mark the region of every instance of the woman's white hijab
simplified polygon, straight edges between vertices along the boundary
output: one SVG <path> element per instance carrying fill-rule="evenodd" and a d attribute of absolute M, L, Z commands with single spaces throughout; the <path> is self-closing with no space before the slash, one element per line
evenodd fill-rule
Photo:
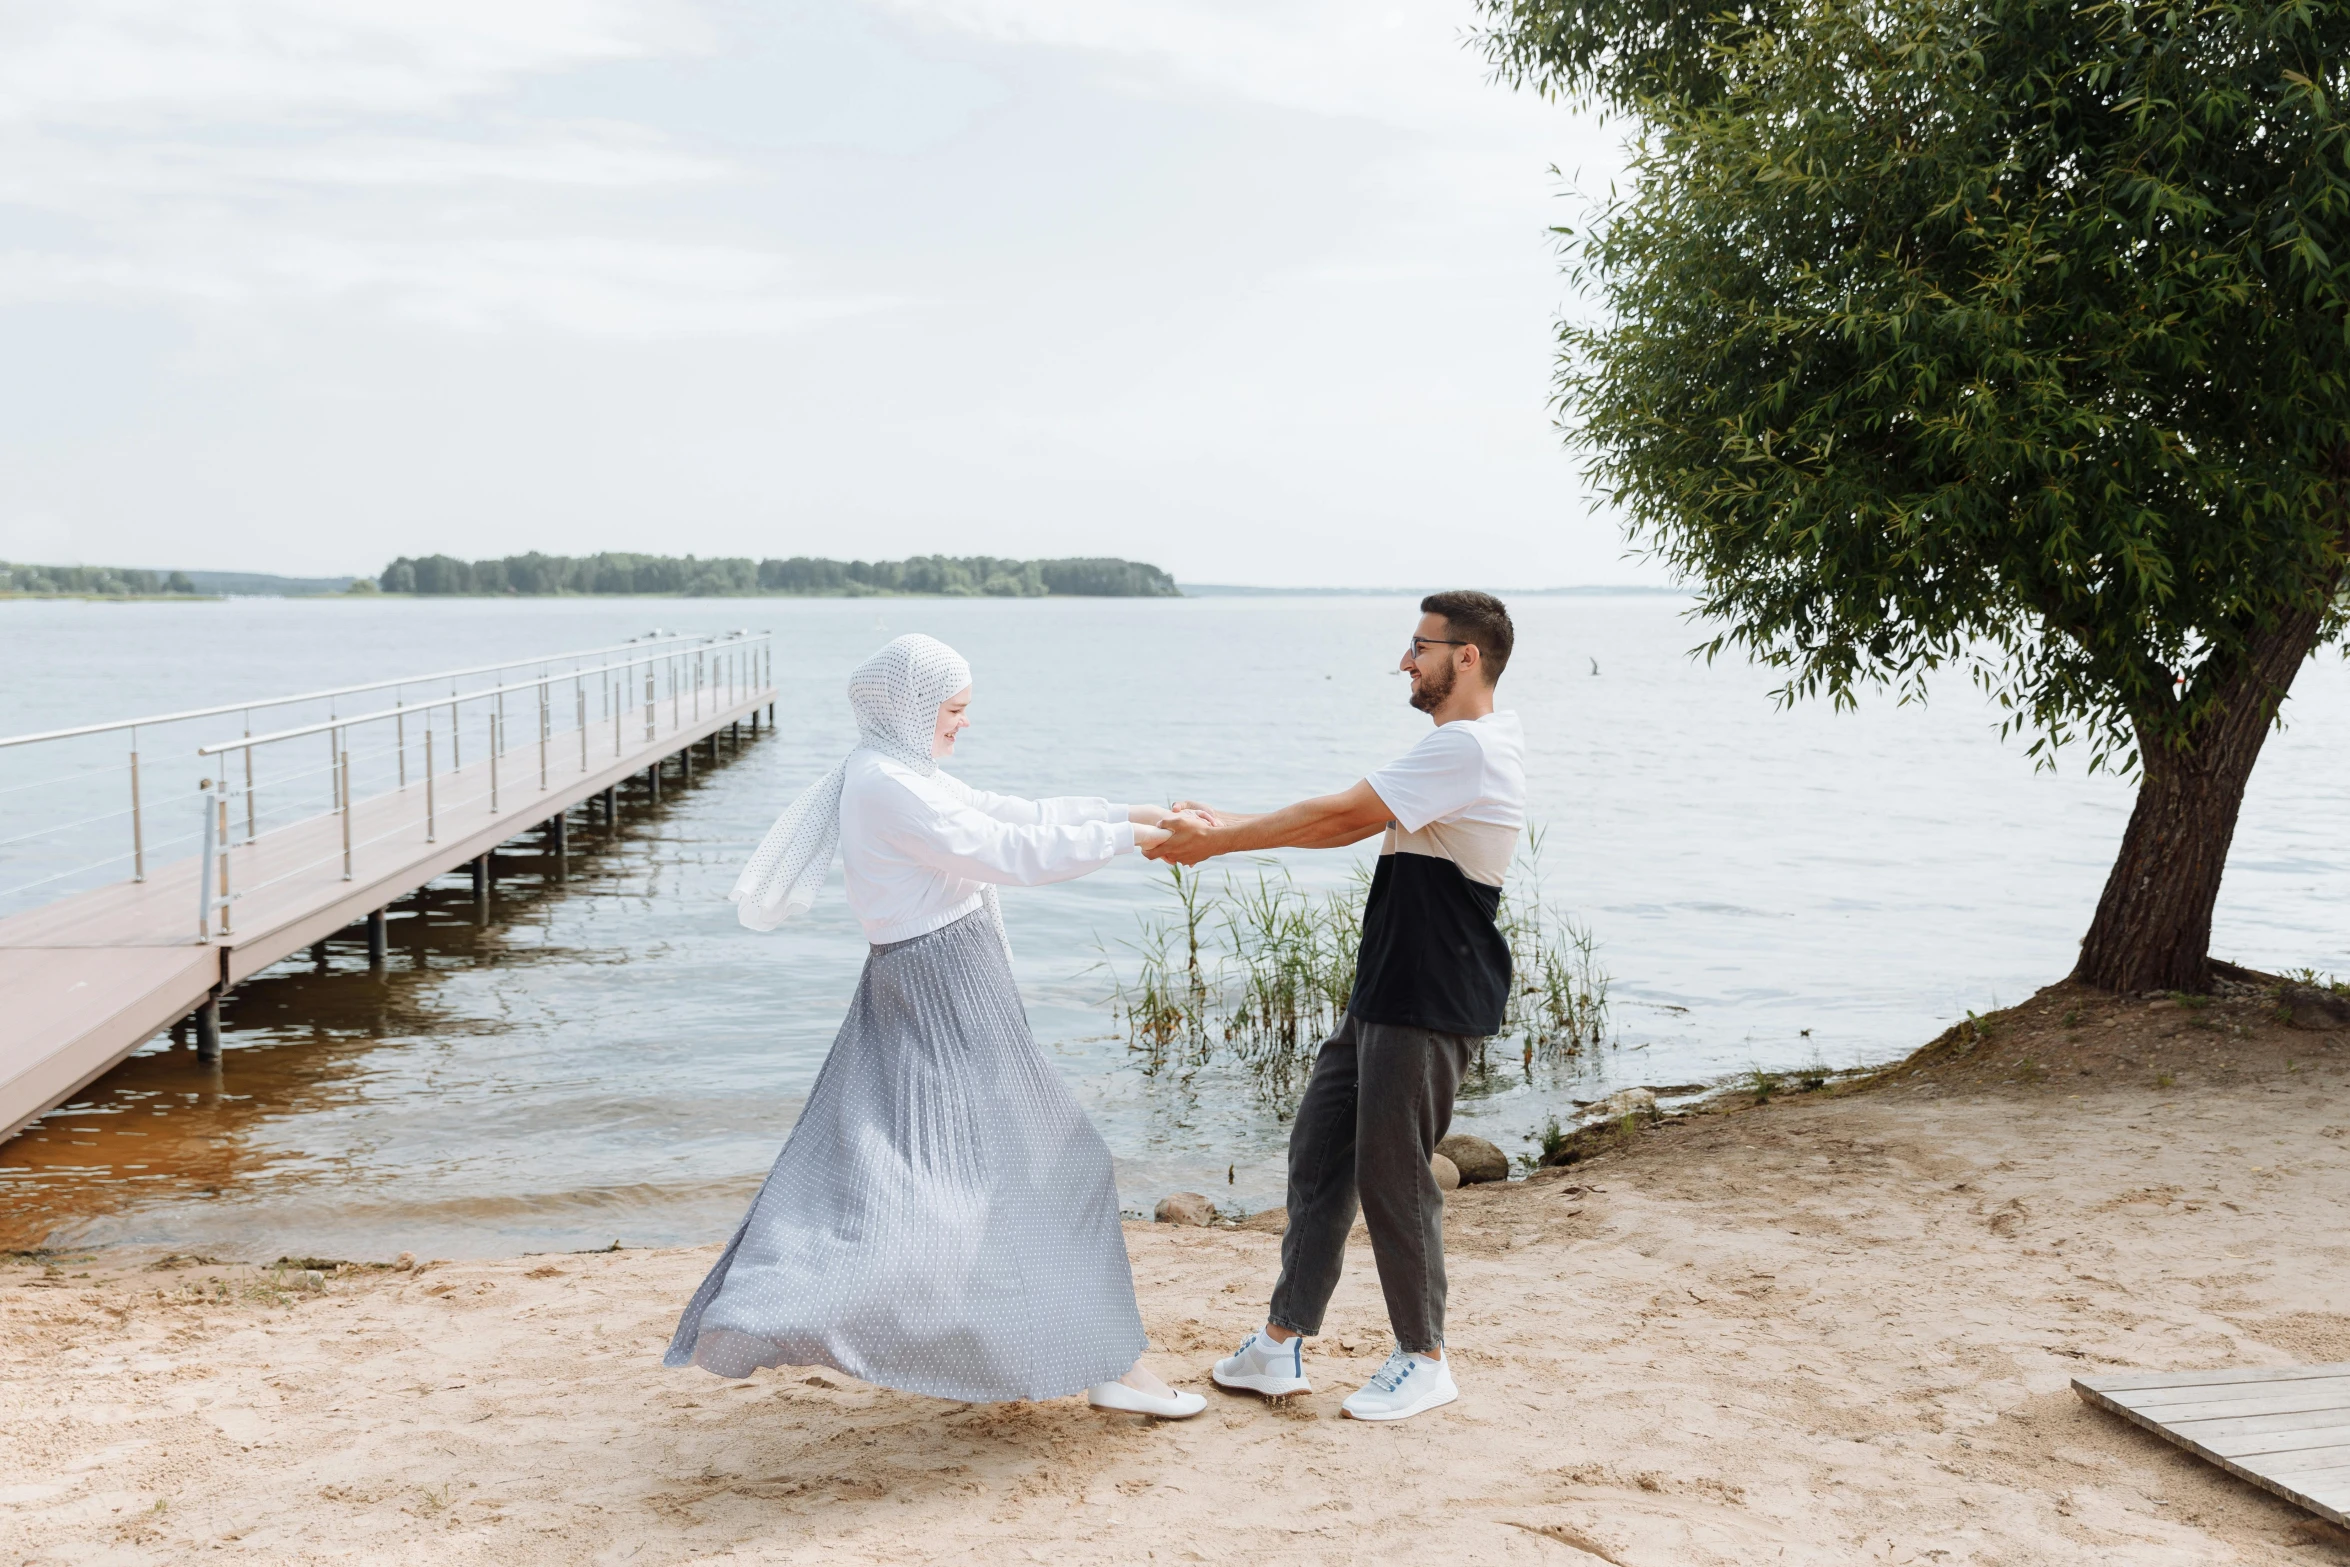
<path fill-rule="evenodd" d="M 927 635 L 908 634 L 888 643 L 851 673 L 847 689 L 863 749 L 871 749 L 926 776 L 938 771 L 931 751 L 939 705 L 972 683 L 971 667 L 955 650 Z M 729 894 L 744 927 L 769 931 L 810 908 L 827 879 L 840 838 L 840 808 L 847 758 L 789 803 L 757 848 Z M 995 906 L 992 887 L 986 892 L 991 912 Z"/>

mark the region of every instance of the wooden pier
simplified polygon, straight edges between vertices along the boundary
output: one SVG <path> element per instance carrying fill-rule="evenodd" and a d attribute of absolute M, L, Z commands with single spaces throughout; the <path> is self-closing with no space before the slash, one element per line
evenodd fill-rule
<path fill-rule="evenodd" d="M 140 852 L 141 879 L 115 881 L 0 920 L 0 1140 L 69 1099 L 159 1032 L 193 1016 L 201 1054 L 218 1053 L 218 1000 L 234 984 L 348 927 L 367 923 L 373 960 L 382 963 L 385 906 L 439 877 L 471 866 L 483 891 L 497 845 L 585 805 L 616 810 L 620 784 L 642 774 L 657 795 L 664 770 L 690 778 L 697 747 L 715 760 L 721 745 L 757 735 L 762 714 L 772 723 L 774 694 L 763 640 L 678 651 L 663 648 L 626 661 L 202 748 L 217 764 L 216 796 L 189 806 L 207 825 L 203 853 L 148 869 Z M 266 830 L 253 830 L 250 806 L 231 799 L 238 753 L 326 733 L 341 759 L 334 809 Z M 400 784 L 361 798 L 354 787 L 347 733 L 368 724 L 400 727 Z M 449 739 L 466 704 L 493 712 L 487 736 L 459 767 L 433 755 L 435 708 L 449 714 Z M 539 719 L 525 745 L 506 740 L 503 693 L 536 687 Z M 579 693 L 576 724 L 555 731 L 549 720 L 548 687 Z M 601 676 L 608 718 L 590 720 L 586 677 Z M 656 691 L 655 675 L 664 660 L 673 666 L 668 692 Z M 674 667 L 690 655 L 691 702 Z"/>

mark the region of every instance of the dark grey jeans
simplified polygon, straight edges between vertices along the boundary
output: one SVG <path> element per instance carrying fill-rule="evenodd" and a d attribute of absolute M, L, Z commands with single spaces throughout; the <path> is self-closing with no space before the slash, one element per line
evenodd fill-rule
<path fill-rule="evenodd" d="M 1449 1127 L 1458 1086 L 1476 1047 L 1475 1039 L 1411 1027 L 1363 1022 L 1349 1014 L 1320 1049 L 1292 1129 L 1282 1271 L 1270 1305 L 1270 1322 L 1298 1334 L 1316 1334 L 1342 1271 L 1345 1242 L 1359 1207 L 1365 1217 L 1388 1313 L 1400 1348 L 1419 1353 L 1442 1346 L 1446 1289 L 1442 1249 L 1442 1195 L 1428 1166 L 1434 1149 Z"/>

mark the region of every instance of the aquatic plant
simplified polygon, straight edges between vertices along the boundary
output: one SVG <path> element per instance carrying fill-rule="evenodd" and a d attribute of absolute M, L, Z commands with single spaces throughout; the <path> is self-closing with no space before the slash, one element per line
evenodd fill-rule
<path fill-rule="evenodd" d="M 1527 1065 L 1538 1056 L 1572 1055 L 1602 1043 L 1608 1014 L 1608 977 L 1597 960 L 1594 935 L 1561 911 L 1554 920 L 1543 902 L 1541 867 L 1545 830 L 1530 828 L 1513 868 L 1514 882 L 1506 887 L 1497 919 L 1511 951 L 1513 988 L 1500 1037 L 1519 1039 Z"/>
<path fill-rule="evenodd" d="M 1298 889 L 1285 867 L 1276 876 L 1259 864 L 1253 882 L 1244 885 L 1228 874 L 1223 884 L 1221 914 L 1232 983 L 1221 1039 L 1271 1096 L 1286 1106 L 1301 1093 L 1314 1053 L 1343 1017 L 1354 983 L 1363 896 L 1367 895 L 1368 873 L 1358 868 L 1352 888 L 1312 898 Z"/>
<path fill-rule="evenodd" d="M 1199 1064 L 1207 1055 L 1210 1002 L 1200 959 L 1200 932 L 1205 913 L 1198 869 L 1170 864 L 1170 884 L 1176 907 L 1174 916 L 1144 916 L 1139 940 L 1125 944 L 1138 960 L 1132 986 L 1120 979 L 1113 1005 L 1126 1022 L 1130 1048 L 1143 1054 L 1145 1071 L 1155 1073 L 1178 1061 Z"/>
<path fill-rule="evenodd" d="M 1541 1156 L 1538 1162 L 1546 1165 L 1554 1162 L 1554 1157 L 1568 1144 L 1571 1134 L 1563 1128 L 1557 1118 L 1554 1116 L 1548 1119 L 1540 1137 Z"/>
<path fill-rule="evenodd" d="M 1370 869 L 1359 865 L 1348 887 L 1317 895 L 1300 888 L 1286 866 L 1255 860 L 1244 868 L 1225 869 L 1212 886 L 1197 868 L 1168 867 L 1168 904 L 1140 916 L 1138 937 L 1123 944 L 1132 959 L 1130 977 L 1113 964 L 1112 1004 L 1146 1073 L 1202 1066 L 1221 1055 L 1244 1069 L 1262 1094 L 1285 1114 L 1301 1093 L 1316 1051 L 1342 1018 L 1353 987 Z M 1499 1040 L 1517 1043 L 1523 1064 L 1574 1056 L 1600 1045 L 1606 1035 L 1609 981 L 1589 931 L 1543 902 L 1540 886 L 1541 832 L 1534 831 L 1513 868 L 1496 918 L 1512 956 L 1513 983 Z M 1477 1070 L 1491 1071 L 1483 1054 Z"/>

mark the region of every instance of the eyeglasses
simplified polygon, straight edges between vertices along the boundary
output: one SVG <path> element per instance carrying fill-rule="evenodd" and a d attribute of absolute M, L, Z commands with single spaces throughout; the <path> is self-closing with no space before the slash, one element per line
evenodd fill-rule
<path fill-rule="evenodd" d="M 1439 645 L 1456 647 L 1472 645 L 1469 641 L 1454 639 L 1436 639 L 1413 636 L 1407 649 L 1407 657 L 1417 659 L 1426 647 Z"/>

